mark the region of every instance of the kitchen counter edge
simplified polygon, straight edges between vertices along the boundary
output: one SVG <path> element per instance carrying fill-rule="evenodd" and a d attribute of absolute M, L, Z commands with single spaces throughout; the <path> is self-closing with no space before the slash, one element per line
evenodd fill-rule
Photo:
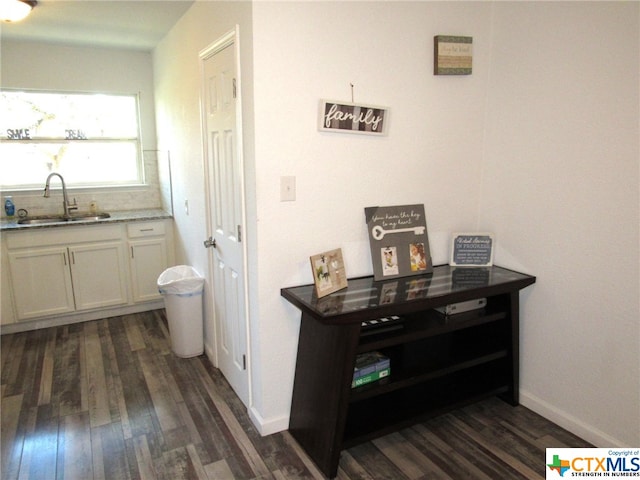
<path fill-rule="evenodd" d="M 44 224 L 24 225 L 19 224 L 15 221 L 9 221 L 3 218 L 0 222 L 0 229 L 3 233 L 40 229 L 60 228 L 85 225 L 101 225 L 137 221 L 168 219 L 174 218 L 171 214 L 161 209 L 148 209 L 144 210 L 129 210 L 125 211 L 109 212 L 111 216 L 105 219 L 67 222 L 61 222 Z"/>

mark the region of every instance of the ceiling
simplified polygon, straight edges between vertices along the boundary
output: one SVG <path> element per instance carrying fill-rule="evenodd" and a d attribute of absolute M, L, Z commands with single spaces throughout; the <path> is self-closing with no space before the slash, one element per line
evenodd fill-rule
<path fill-rule="evenodd" d="M 21 22 L 0 24 L 1 40 L 42 41 L 49 43 L 143 50 L 152 50 L 178 20 L 193 4 L 194 0 L 142 0 L 81 0 L 38 0 L 38 4 L 27 18 Z"/>

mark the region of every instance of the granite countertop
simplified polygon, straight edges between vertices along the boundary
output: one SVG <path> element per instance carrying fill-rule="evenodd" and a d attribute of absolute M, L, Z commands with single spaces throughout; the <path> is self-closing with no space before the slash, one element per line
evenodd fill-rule
<path fill-rule="evenodd" d="M 48 228 L 55 228 L 85 225 L 100 225 L 125 222 L 150 220 L 167 219 L 173 218 L 171 214 L 161 209 L 148 209 L 144 210 L 136 210 L 118 211 L 110 212 L 110 218 L 95 220 L 83 220 L 68 222 L 58 222 L 42 224 L 24 225 L 17 224 L 17 219 L 13 221 L 7 221 L 4 217 L 0 222 L 0 231 L 17 231 Z"/>

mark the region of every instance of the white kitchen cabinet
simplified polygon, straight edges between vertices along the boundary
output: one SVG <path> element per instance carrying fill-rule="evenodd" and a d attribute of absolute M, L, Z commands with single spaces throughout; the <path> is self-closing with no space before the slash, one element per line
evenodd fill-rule
<path fill-rule="evenodd" d="M 0 236 L 0 325 L 8 325 L 16 322 L 16 317 L 13 297 L 9 264 L 6 242 L 4 242 L 2 236 Z"/>
<path fill-rule="evenodd" d="M 112 242 L 91 243 L 83 245 L 77 245 L 69 247 L 71 271 L 76 310 L 82 310 L 126 304 L 128 302 L 124 245 L 119 241 Z"/>
<path fill-rule="evenodd" d="M 121 242 L 102 242 L 77 245 L 14 250 L 9 252 L 9 261 L 14 288 L 14 295 L 18 320 L 123 304 L 127 303 L 126 275 L 123 246 Z"/>
<path fill-rule="evenodd" d="M 48 247 L 23 249 L 9 252 L 9 261 L 13 286 L 14 300 L 18 320 L 71 312 L 75 311 L 71 274 L 69 264 L 68 251 L 67 247 Z"/>
<path fill-rule="evenodd" d="M 157 285 L 158 276 L 169 266 L 169 260 L 165 227 L 165 223 L 161 221 L 145 222 L 127 224 L 129 251 L 129 259 L 133 300 L 135 302 L 142 302 L 161 299 Z"/>
<path fill-rule="evenodd" d="M 13 332 L 31 328 L 90 320 L 162 308 L 163 300 L 157 289 L 157 278 L 173 261 L 173 228 L 171 219 L 140 220 L 89 225 L 64 225 L 46 228 L 29 228 L 4 232 L 0 246 L 2 258 L 2 309 L 0 319 L 3 331 Z"/>
<path fill-rule="evenodd" d="M 125 248 L 120 227 L 116 225 L 107 227 L 55 229 L 24 232 L 7 235 L 8 253 L 12 287 L 17 319 L 23 320 L 119 305 L 128 304 L 128 289 Z"/>

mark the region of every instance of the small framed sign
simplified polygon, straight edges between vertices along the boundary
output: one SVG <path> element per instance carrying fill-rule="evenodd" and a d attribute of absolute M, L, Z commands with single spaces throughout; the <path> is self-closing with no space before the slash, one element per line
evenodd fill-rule
<path fill-rule="evenodd" d="M 347 287 L 347 278 L 341 249 L 339 248 L 316 255 L 310 257 L 311 266 L 313 274 L 317 297 L 320 298 Z"/>
<path fill-rule="evenodd" d="M 478 267 L 490 266 L 493 264 L 494 242 L 494 236 L 489 233 L 458 233 L 453 235 L 451 253 L 451 257 L 450 266 Z"/>
<path fill-rule="evenodd" d="M 434 37 L 434 75 L 470 75 L 472 72 L 472 37 L 462 36 L 439 35 Z"/>
<path fill-rule="evenodd" d="M 384 107 L 369 105 L 322 100 L 320 106 L 319 130 L 335 132 L 363 134 L 384 136 L 387 132 L 388 120 L 388 109 Z"/>

